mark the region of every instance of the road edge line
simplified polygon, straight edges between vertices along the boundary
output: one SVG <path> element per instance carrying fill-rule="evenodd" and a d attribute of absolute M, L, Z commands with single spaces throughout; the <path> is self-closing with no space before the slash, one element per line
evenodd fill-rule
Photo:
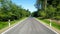
<path fill-rule="evenodd" d="M 3 34 L 10 30 L 16 26 L 20 24 L 18 23 L 20 23 L 27 19 L 26 17 L 25 19 L 24 19 L 20 21 L 16 24 L 13 26 L 9 28 L 0 34 Z"/>
<path fill-rule="evenodd" d="M 36 18 L 35 19 L 45 26 L 46 27 L 48 28 L 57 34 L 60 34 L 54 30 L 45 24 L 43 24 L 45 23 L 40 20 Z M 42 22 L 43 23 L 41 23 L 41 22 Z"/>

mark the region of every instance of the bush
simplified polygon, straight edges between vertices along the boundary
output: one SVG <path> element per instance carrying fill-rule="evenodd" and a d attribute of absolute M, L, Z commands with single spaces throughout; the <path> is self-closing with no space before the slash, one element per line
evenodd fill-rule
<path fill-rule="evenodd" d="M 60 16 L 56 16 L 55 18 L 56 20 L 60 20 Z"/>

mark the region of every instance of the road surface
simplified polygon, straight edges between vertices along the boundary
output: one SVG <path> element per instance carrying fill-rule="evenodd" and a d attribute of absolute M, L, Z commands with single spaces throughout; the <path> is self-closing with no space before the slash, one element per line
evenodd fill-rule
<path fill-rule="evenodd" d="M 10 30 L 4 33 L 5 34 L 56 34 L 56 33 L 46 27 L 36 20 L 32 17 L 29 18 L 22 22 L 21 23 Z"/>

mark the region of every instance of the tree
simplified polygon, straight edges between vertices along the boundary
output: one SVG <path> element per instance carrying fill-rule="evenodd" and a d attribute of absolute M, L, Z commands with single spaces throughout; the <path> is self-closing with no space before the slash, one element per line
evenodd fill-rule
<path fill-rule="evenodd" d="M 47 18 L 60 19 L 60 0 L 38 0 L 36 1 L 36 5 L 35 8 L 36 6 L 38 10 L 37 10 L 36 14 L 34 13 L 36 12 L 33 12 L 34 14 L 35 15 L 38 15 L 38 17 L 43 17 Z M 39 9 L 40 7 L 41 4 L 41 9 Z"/>
<path fill-rule="evenodd" d="M 37 9 L 39 11 L 41 7 L 41 1 L 39 0 L 37 0 L 35 6 Z"/>
<path fill-rule="evenodd" d="M 41 17 L 45 18 L 46 16 L 46 12 L 44 11 L 39 11 L 38 13 L 40 17 Z"/>
<path fill-rule="evenodd" d="M 29 16 L 30 15 L 29 12 L 21 7 L 22 6 L 19 6 L 11 2 L 13 1 L 10 0 L 1 0 L 0 3 L 1 4 L 0 11 L 0 21 L 8 21 L 10 18 L 10 20 L 14 20 L 24 17 L 28 16 L 27 15 Z M 29 15 L 28 15 L 28 14 L 29 14 Z"/>
<path fill-rule="evenodd" d="M 47 0 L 37 0 L 35 6 L 38 10 L 42 9 L 40 10 L 46 10 L 47 2 Z"/>
<path fill-rule="evenodd" d="M 48 18 L 54 18 L 56 10 L 56 8 L 55 8 L 51 5 L 47 7 L 46 13 Z"/>

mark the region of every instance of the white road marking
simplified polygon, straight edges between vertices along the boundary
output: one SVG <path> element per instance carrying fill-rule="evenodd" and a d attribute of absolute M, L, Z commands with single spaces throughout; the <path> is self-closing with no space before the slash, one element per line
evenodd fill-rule
<path fill-rule="evenodd" d="M 45 26 L 46 27 L 48 28 L 57 34 L 60 34 L 54 30 L 46 25 L 47 24 L 43 24 L 43 22 L 35 18 L 35 19 Z"/>
<path fill-rule="evenodd" d="M 2 34 L 4 34 L 13 28 L 18 25 L 22 22 L 28 18 L 24 18 L 26 19 L 19 21 L 21 22 L 17 22 L 19 23 L 17 24 L 12 27 L 1 33 Z"/>

